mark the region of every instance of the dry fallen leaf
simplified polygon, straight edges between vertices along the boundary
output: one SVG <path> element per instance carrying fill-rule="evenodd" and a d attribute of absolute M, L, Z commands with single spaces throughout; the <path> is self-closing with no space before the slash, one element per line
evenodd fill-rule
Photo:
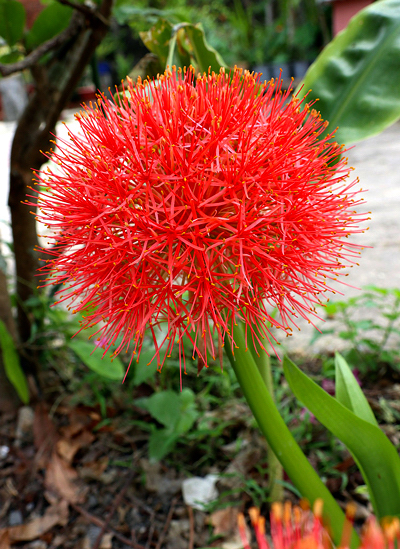
<path fill-rule="evenodd" d="M 93 434 L 86 430 L 83 430 L 79 435 L 69 439 L 65 438 L 62 439 L 57 442 L 57 451 L 60 456 L 69 464 L 71 464 L 76 454 L 81 448 L 89 445 L 93 442 L 95 438 Z"/>
<path fill-rule="evenodd" d="M 56 525 L 65 526 L 68 522 L 68 501 L 62 500 L 56 505 L 52 505 L 46 509 L 45 513 L 42 517 L 38 517 L 25 524 L 5 528 L 0 530 L 0 549 L 9 549 L 11 543 L 23 541 L 29 541 L 37 539 Z"/>
<path fill-rule="evenodd" d="M 237 508 L 232 507 L 228 507 L 222 510 L 218 510 L 211 514 L 207 522 L 214 527 L 214 532 L 213 532 L 215 536 L 221 535 L 226 536 L 233 534 L 237 531 L 237 519 L 239 511 Z"/>
<path fill-rule="evenodd" d="M 220 545 L 221 549 L 239 549 L 244 547 L 239 534 L 237 521 L 239 510 L 233 507 L 228 507 L 228 508 L 216 511 L 217 512 L 212 513 L 207 522 L 214 527 L 214 536 L 224 536 L 225 538 Z M 246 524 L 247 536 L 250 537 L 250 533 Z"/>
<path fill-rule="evenodd" d="M 45 468 L 59 437 L 54 424 L 49 417 L 47 407 L 42 404 L 38 404 L 35 409 L 33 425 L 34 443 L 37 450 L 36 460 L 39 466 Z"/>
<path fill-rule="evenodd" d="M 87 462 L 81 467 L 79 469 L 79 474 L 80 478 L 87 480 L 101 480 L 103 475 L 109 464 L 109 460 L 107 456 L 103 456 L 95 461 Z"/>
<path fill-rule="evenodd" d="M 46 469 L 45 479 L 44 483 L 47 490 L 58 495 L 61 498 L 66 500 L 70 503 L 82 503 L 84 499 L 87 489 L 78 484 L 78 474 L 67 462 L 60 457 L 56 451 L 53 451 L 49 462 Z"/>
<path fill-rule="evenodd" d="M 111 533 L 105 533 L 102 538 L 99 547 L 99 549 L 112 549 L 112 540 L 113 534 Z M 90 536 L 85 536 L 85 537 L 82 541 L 80 548 L 81 549 L 91 549 L 92 545 L 92 543 L 89 537 Z"/>
<path fill-rule="evenodd" d="M 8 528 L 6 529 L 0 530 L 0 549 L 11 549 L 9 533 L 8 532 Z"/>

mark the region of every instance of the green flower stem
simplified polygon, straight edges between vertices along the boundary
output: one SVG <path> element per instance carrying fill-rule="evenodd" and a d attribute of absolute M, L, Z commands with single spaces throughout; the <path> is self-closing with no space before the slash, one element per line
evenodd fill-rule
<path fill-rule="evenodd" d="M 331 530 L 334 543 L 339 545 L 345 519 L 344 514 L 299 447 L 279 413 L 253 358 L 247 348 L 243 332 L 240 325 L 235 325 L 232 333 L 237 346 L 233 355 L 228 341 L 225 346 L 226 351 L 249 406 L 264 436 L 290 478 L 303 497 L 307 498 L 311 505 L 320 497 L 324 503 L 324 517 Z M 352 549 L 358 547 L 360 541 L 353 530 L 351 542 Z"/>
<path fill-rule="evenodd" d="M 268 443 L 266 441 L 268 460 L 269 486 L 269 494 L 271 502 L 282 501 L 283 499 L 283 486 L 282 482 L 283 478 L 283 467 Z M 270 357 L 265 351 L 257 352 L 250 338 L 248 344 L 251 348 L 252 356 L 255 362 L 259 372 L 273 400 L 275 401 L 274 394 L 273 378 L 272 373 Z"/>

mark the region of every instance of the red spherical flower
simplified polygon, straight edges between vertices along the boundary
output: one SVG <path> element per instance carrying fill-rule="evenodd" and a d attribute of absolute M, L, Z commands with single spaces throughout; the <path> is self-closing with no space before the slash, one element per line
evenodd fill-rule
<path fill-rule="evenodd" d="M 273 503 L 270 516 L 270 532 L 271 544 L 266 537 L 265 518 L 260 515 L 259 509 L 255 508 L 249 509 L 249 513 L 259 549 L 333 549 L 334 547 L 328 533 L 328 529 L 324 527 L 322 514 L 323 502 L 317 499 L 314 504 L 313 513 L 308 509 L 305 500 L 301 502 L 302 507 L 297 506 L 292 509 L 291 503 L 287 502 L 283 505 L 279 503 Z M 363 527 L 359 549 L 394 549 L 400 542 L 400 522 L 398 518 L 387 518 L 382 521 L 381 527 L 374 516 L 370 516 Z M 337 549 L 349 549 L 354 524 L 355 506 L 350 503 L 346 510 L 346 518 L 344 524 L 340 543 Z M 244 549 L 250 549 L 249 531 L 246 527 L 246 522 L 243 513 L 238 513 L 238 528 Z"/>
<path fill-rule="evenodd" d="M 72 302 L 74 311 L 86 311 L 84 328 L 98 324 L 98 335 L 108 348 L 117 342 L 115 354 L 132 345 L 132 351 L 139 354 L 146 329 L 151 331 L 160 365 L 165 361 L 159 351 L 164 343 L 167 356 L 176 340 L 183 358 L 182 336 L 187 335 L 196 353 L 207 365 L 207 352 L 216 355 L 212 335 L 216 333 L 221 343 L 227 335 L 233 349 L 232 328 L 237 318 L 243 321 L 257 347 L 263 347 L 262 339 L 271 340 L 267 322 L 288 332 L 290 321 L 315 314 L 314 308 L 329 285 L 358 254 L 357 246 L 348 242 L 346 237 L 357 232 L 361 218 L 354 208 L 360 202 L 353 182 L 347 182 L 350 170 L 341 156 L 343 149 L 327 137 L 321 138 L 326 126 L 319 114 L 281 90 L 281 81 L 261 83 L 258 76 L 238 70 L 195 76 L 193 69 L 168 71 L 154 82 L 130 83 L 122 99 L 111 101 L 102 96 L 96 105 L 77 115 L 81 129 L 50 156 L 61 168 L 42 173 L 38 182 L 47 189 L 39 191 L 39 219 L 49 227 L 54 246 L 44 251 L 51 256 L 44 267 L 53 283 L 64 283 L 61 299 Z M 271 318 L 273 308 L 278 307 L 280 319 Z"/>

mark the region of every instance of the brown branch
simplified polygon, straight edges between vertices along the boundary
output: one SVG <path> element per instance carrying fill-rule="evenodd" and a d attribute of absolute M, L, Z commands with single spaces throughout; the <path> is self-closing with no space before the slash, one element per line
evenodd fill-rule
<path fill-rule="evenodd" d="M 108 525 L 102 520 L 88 512 L 84 508 L 79 505 L 70 503 L 71 507 L 74 509 L 89 521 L 101 528 L 105 527 L 105 531 L 106 530 L 113 534 L 113 536 L 123 543 L 135 549 L 145 549 L 145 547 L 137 543 L 132 541 L 121 534 Z"/>
<path fill-rule="evenodd" d="M 81 28 L 81 23 L 73 18 L 69 26 L 56 36 L 48 40 L 39 46 L 25 57 L 25 58 L 17 62 L 10 64 L 0 64 L 0 72 L 2 76 L 7 76 L 31 67 L 36 63 L 37 63 L 42 56 L 52 50 L 58 47 L 78 33 Z"/>
<path fill-rule="evenodd" d="M 167 533 L 176 506 L 178 499 L 176 496 L 172 501 L 171 504 L 164 526 L 159 538 L 158 542 L 156 546 L 156 549 L 161 549 L 161 547 L 163 543 Z"/>
<path fill-rule="evenodd" d="M 131 486 L 133 480 L 136 473 L 136 469 L 132 467 L 132 469 L 125 481 L 124 486 L 115 499 L 107 516 L 105 520 L 104 524 L 101 528 L 96 540 L 95 541 L 92 549 L 99 549 L 100 547 L 103 536 L 117 508 L 120 504 L 125 494 L 127 489 Z"/>
<path fill-rule="evenodd" d="M 36 85 L 27 105 L 18 122 L 12 145 L 10 163 L 10 181 L 9 204 L 11 213 L 16 269 L 16 284 L 18 299 L 18 330 L 20 342 L 24 343 L 31 339 L 32 317 L 25 303 L 35 292 L 34 288 L 38 285 L 37 271 L 39 267 L 35 218 L 24 203 L 32 181 L 32 169 L 39 170 L 45 159 L 40 150 L 49 150 L 51 134 L 55 134 L 55 126 L 93 53 L 105 35 L 108 28 L 100 18 L 94 18 L 90 22 L 83 13 L 75 11 L 68 27 L 74 26 L 76 31 L 71 38 L 65 40 L 46 63 L 34 63 L 30 69 Z M 32 351 L 29 360 L 23 357 L 22 363 L 27 372 L 35 372 L 39 361 L 36 351 Z M 113 0 L 103 0 L 97 9 L 104 19 L 108 20 L 111 14 Z"/>
<path fill-rule="evenodd" d="M 189 518 L 190 525 L 190 529 L 189 540 L 188 549 L 193 549 L 194 545 L 194 540 L 195 530 L 194 519 L 193 510 L 191 506 L 187 506 Z"/>
<path fill-rule="evenodd" d="M 20 72 L 35 65 L 43 55 L 59 47 L 71 38 L 75 36 L 83 27 L 83 20 L 72 16 L 69 26 L 57 35 L 40 45 L 20 61 L 10 64 L 0 64 L 0 75 L 7 76 L 17 72 Z M 82 12 L 88 19 L 97 19 L 102 22 L 105 26 L 109 26 L 109 22 L 101 13 L 96 10 L 84 5 L 75 4 L 69 0 L 57 0 L 62 4 L 68 5 L 77 11 Z"/>
<path fill-rule="evenodd" d="M 94 18 L 98 19 L 107 26 L 109 26 L 109 21 L 101 14 L 96 10 L 84 4 L 77 4 L 69 0 L 56 0 L 61 4 L 66 5 L 86 15 L 90 19 Z"/>

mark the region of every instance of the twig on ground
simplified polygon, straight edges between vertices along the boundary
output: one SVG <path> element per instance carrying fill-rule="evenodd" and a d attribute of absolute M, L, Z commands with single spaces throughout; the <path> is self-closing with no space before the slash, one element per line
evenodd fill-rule
<path fill-rule="evenodd" d="M 161 549 L 162 544 L 164 540 L 175 509 L 178 499 L 176 496 L 172 501 L 171 504 L 163 529 L 161 533 L 155 549 Z"/>
<path fill-rule="evenodd" d="M 107 530 L 112 533 L 114 537 L 126 545 L 135 549 L 146 549 L 143 545 L 137 543 L 127 538 L 118 532 L 108 525 L 105 524 L 105 522 L 87 511 L 79 505 L 75 504 L 71 504 L 71 507 L 88 520 L 97 526 L 101 528 L 106 525 L 105 530 Z"/>
<path fill-rule="evenodd" d="M 154 511 L 151 515 L 151 519 L 149 530 L 148 538 L 146 544 L 146 549 L 150 549 L 151 544 L 155 529 L 155 516 Z"/>
<path fill-rule="evenodd" d="M 187 506 L 189 518 L 190 527 L 189 538 L 189 542 L 188 549 L 193 549 L 194 545 L 194 521 L 193 510 L 191 506 Z"/>
<path fill-rule="evenodd" d="M 136 473 L 136 469 L 133 467 L 129 473 L 125 481 L 124 486 L 119 493 L 115 499 L 100 531 L 93 545 L 92 549 L 99 549 L 103 536 L 117 508 L 120 504 L 127 490 L 132 483 L 134 476 Z"/>

